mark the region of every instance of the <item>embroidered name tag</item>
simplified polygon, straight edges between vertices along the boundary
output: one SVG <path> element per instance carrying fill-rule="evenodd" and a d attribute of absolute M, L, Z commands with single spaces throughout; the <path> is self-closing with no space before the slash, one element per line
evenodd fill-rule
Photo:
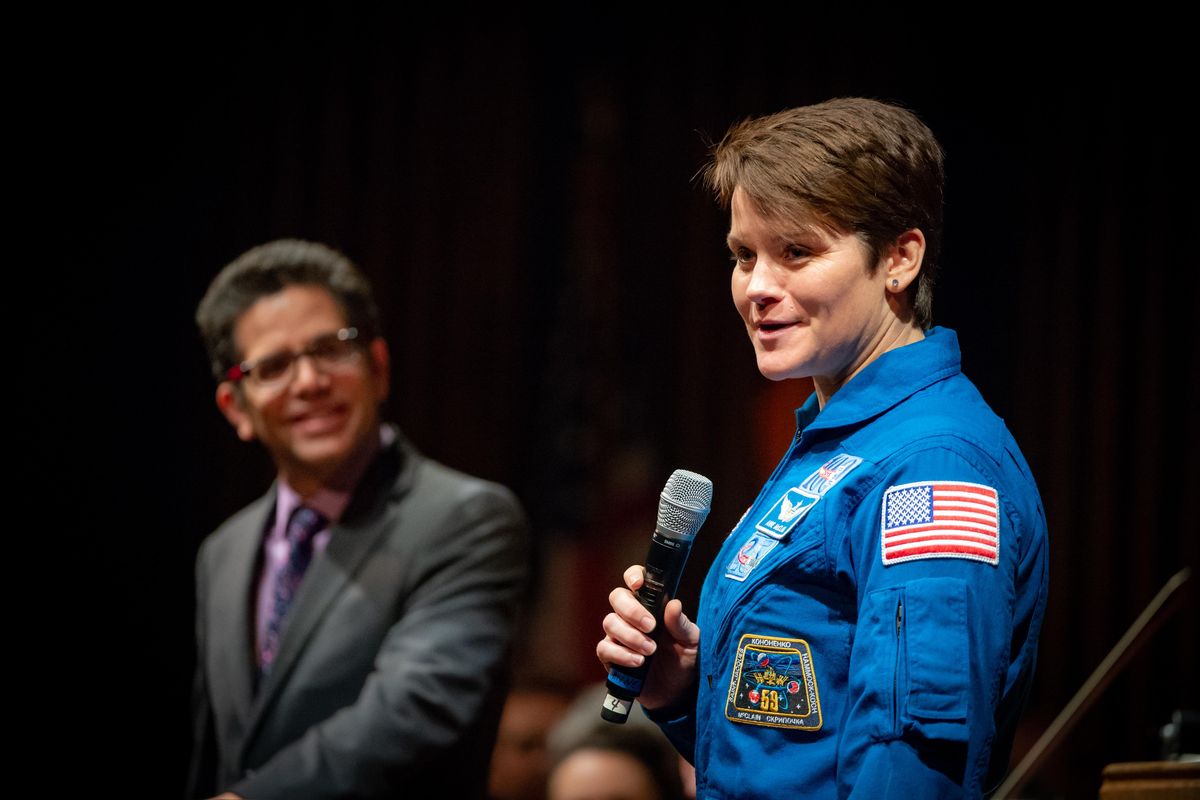
<path fill-rule="evenodd" d="M 829 460 L 796 486 L 787 490 L 756 525 L 756 529 L 779 540 L 787 536 L 811 509 L 819 499 L 847 474 L 862 462 L 862 458 L 847 454 L 841 454 Z"/>
<path fill-rule="evenodd" d="M 803 518 L 818 500 L 819 496 L 806 493 L 797 488 L 792 488 L 787 490 L 756 525 L 756 529 L 776 539 L 780 539 L 787 535 Z"/>
<path fill-rule="evenodd" d="M 765 556 L 780 543 L 775 539 L 755 530 L 726 566 L 725 577 L 740 581 L 744 581 Z"/>
<path fill-rule="evenodd" d="M 816 731 L 822 728 L 822 718 L 810 646 L 803 639 L 784 639 L 746 633 L 740 639 L 734 662 L 726 706 L 726 718 L 737 723 Z"/>
<path fill-rule="evenodd" d="M 800 489 L 819 496 L 824 496 L 838 481 L 862 462 L 862 458 L 847 454 L 841 454 L 829 460 L 799 485 Z"/>
<path fill-rule="evenodd" d="M 882 564 L 888 565 L 926 558 L 962 558 L 997 565 L 999 561 L 1000 538 L 998 496 L 994 488 L 978 484 L 948 481 L 931 481 L 890 487 L 884 495 L 881 516 Z"/>

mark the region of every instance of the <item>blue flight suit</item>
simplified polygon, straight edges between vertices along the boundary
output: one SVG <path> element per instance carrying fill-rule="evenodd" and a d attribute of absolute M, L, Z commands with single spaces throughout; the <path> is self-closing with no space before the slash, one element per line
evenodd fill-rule
<path fill-rule="evenodd" d="M 885 353 L 855 376 L 819 410 L 814 394 L 797 412 L 797 435 L 766 485 L 727 539 L 704 583 L 697 620 L 702 635 L 695 700 L 651 715 L 696 767 L 698 798 L 827 797 L 976 797 L 996 786 L 1006 770 L 1015 726 L 1031 680 L 1047 594 L 1048 544 L 1044 513 L 1032 475 L 1013 438 L 961 370 L 957 336 L 949 329 L 934 328 L 919 342 Z"/>

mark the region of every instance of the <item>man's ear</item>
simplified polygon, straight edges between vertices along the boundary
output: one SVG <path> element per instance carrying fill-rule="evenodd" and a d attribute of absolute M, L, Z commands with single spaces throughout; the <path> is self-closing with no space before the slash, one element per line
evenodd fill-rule
<path fill-rule="evenodd" d="M 241 395 L 235 386 L 230 381 L 223 381 L 218 386 L 216 392 L 216 403 L 218 408 L 233 427 L 239 438 L 247 442 L 255 440 L 256 436 L 250 416 L 245 409 Z"/>
<path fill-rule="evenodd" d="M 886 290 L 896 294 L 903 293 L 917 278 L 922 264 L 926 246 L 924 234 L 919 228 L 913 228 L 904 232 L 888 247 L 883 259 L 885 286 Z"/>
<path fill-rule="evenodd" d="M 377 401 L 381 403 L 387 399 L 390 389 L 390 355 L 386 341 L 381 337 L 377 337 L 370 342 L 368 350 L 370 362 L 370 368 L 377 378 Z"/>

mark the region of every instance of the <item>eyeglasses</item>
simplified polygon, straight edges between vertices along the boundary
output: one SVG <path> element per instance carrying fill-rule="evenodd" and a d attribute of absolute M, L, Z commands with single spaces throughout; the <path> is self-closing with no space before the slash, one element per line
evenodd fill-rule
<path fill-rule="evenodd" d="M 235 383 L 245 379 L 257 385 L 270 388 L 277 388 L 289 384 L 294 374 L 294 365 L 299 358 L 306 356 L 310 358 L 316 367 L 322 370 L 329 370 L 355 363 L 361 354 L 357 340 L 359 333 L 356 328 L 349 327 L 317 337 L 300 352 L 283 351 L 252 360 L 243 361 L 227 370 L 227 378 Z"/>

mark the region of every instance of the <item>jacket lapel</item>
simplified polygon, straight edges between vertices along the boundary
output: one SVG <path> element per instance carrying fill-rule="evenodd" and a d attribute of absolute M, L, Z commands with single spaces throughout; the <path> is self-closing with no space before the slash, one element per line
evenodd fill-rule
<path fill-rule="evenodd" d="M 275 492 L 273 488 L 248 510 L 238 523 L 238 533 L 230 538 L 229 550 L 213 575 L 210 591 L 218 619 L 240 620 L 245 622 L 213 630 L 214 650 L 224 682 L 229 688 L 235 712 L 243 726 L 249 720 L 252 710 L 257 659 L 253 653 L 254 621 L 253 598 L 264 526 L 274 507 Z"/>
<path fill-rule="evenodd" d="M 360 564 L 380 543 L 388 528 L 383 506 L 395 495 L 407 491 L 415 465 L 415 454 L 403 439 L 399 439 L 382 451 L 361 481 L 341 521 L 332 527 L 330 539 L 324 551 L 310 566 L 289 615 L 273 668 L 254 696 L 244 742 L 248 745 L 275 698 L 286 684 L 290 673 L 299 657 L 315 638 L 321 621 L 331 605 L 358 571 Z"/>

